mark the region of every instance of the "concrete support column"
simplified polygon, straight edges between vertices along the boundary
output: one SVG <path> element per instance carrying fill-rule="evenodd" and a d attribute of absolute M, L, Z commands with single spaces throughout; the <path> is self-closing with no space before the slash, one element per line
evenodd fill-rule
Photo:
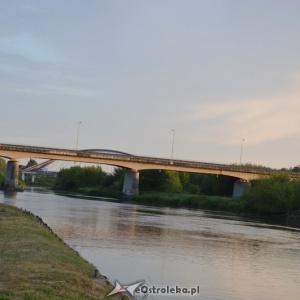
<path fill-rule="evenodd" d="M 35 174 L 32 174 L 31 178 L 31 182 L 34 183 L 35 181 Z"/>
<path fill-rule="evenodd" d="M 251 187 L 251 182 L 248 181 L 238 180 L 234 182 L 233 197 L 241 197 L 247 189 Z"/>
<path fill-rule="evenodd" d="M 125 174 L 122 193 L 123 192 L 126 196 L 132 196 L 139 195 L 139 172 L 132 170 L 127 170 L 125 173 Z"/>
<path fill-rule="evenodd" d="M 19 166 L 19 162 L 15 160 L 11 160 L 7 162 L 5 178 L 5 185 L 7 185 L 11 188 L 13 189 L 17 189 L 18 188 L 18 184 Z"/>
<path fill-rule="evenodd" d="M 22 181 L 25 181 L 25 173 L 22 173 L 21 175 Z"/>

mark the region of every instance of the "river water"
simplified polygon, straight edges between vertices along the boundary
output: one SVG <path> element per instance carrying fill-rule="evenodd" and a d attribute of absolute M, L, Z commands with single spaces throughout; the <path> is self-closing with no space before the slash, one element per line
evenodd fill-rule
<path fill-rule="evenodd" d="M 120 203 L 116 201 L 102 201 L 64 196 L 41 190 L 19 192 L 14 198 L 0 191 L 0 202 L 11 204 L 31 211 L 42 218 L 62 239 L 98 268 L 113 284 L 116 280 L 123 285 L 129 285 L 143 280 L 144 291 L 148 287 L 148 294 L 139 294 L 138 299 L 220 299 L 224 300 L 249 299 L 283 299 L 296 300 L 300 299 L 300 230 L 282 225 L 272 225 L 229 214 L 196 210 L 161 208 Z M 197 293 L 193 296 L 186 294 L 164 294 L 162 289 L 159 294 L 149 293 L 149 288 L 154 287 L 158 288 L 177 287 L 188 293 L 182 288 L 197 289 Z"/>

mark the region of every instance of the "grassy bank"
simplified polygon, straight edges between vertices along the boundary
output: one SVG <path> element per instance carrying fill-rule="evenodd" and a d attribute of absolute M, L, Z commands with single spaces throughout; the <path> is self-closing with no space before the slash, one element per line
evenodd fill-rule
<path fill-rule="evenodd" d="M 93 186 L 88 186 L 86 187 L 82 187 L 71 189 L 66 190 L 58 189 L 53 189 L 55 192 L 60 193 L 66 193 L 83 195 L 95 197 L 119 198 L 122 196 L 122 192 L 114 190 L 101 187 Z"/>
<path fill-rule="evenodd" d="M 230 197 L 210 196 L 200 195 L 180 194 L 158 193 L 146 193 L 132 198 L 131 200 L 133 203 L 149 205 L 157 206 L 180 207 L 185 208 L 214 210 L 236 212 L 242 212 L 244 208 L 243 202 L 239 199 Z"/>
<path fill-rule="evenodd" d="M 37 219 L 32 215 L 12 206 L 0 204 L 0 295 L 0 299 L 105 299 L 108 292 L 112 290 L 112 286 L 106 281 L 98 275 L 98 278 L 94 278 L 95 267 L 86 261 L 48 229 L 39 224 Z"/>
<path fill-rule="evenodd" d="M 235 212 L 244 212 L 244 202 L 240 199 L 229 197 L 213 196 L 199 195 L 171 193 L 147 192 L 149 193 L 144 193 L 137 196 L 133 197 L 128 200 L 131 203 L 155 206 L 164 206 L 180 208 L 203 209 L 211 210 L 215 210 Z M 83 187 L 71 191 L 71 193 L 89 196 L 115 198 L 121 199 L 125 196 L 117 192 L 108 193 L 104 191 L 100 188 L 90 187 Z"/>

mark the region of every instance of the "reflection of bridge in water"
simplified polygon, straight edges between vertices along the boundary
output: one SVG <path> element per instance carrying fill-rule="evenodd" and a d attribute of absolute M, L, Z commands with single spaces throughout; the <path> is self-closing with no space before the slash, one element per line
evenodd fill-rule
<path fill-rule="evenodd" d="M 261 169 L 251 168 L 239 165 L 233 165 L 209 163 L 183 160 L 157 158 L 141 156 L 137 156 L 122 152 L 104 149 L 98 149 L 76 150 L 53 148 L 15 145 L 7 144 L 2 144 L 0 147 L 0 156 L 10 159 L 7 164 L 6 177 L 6 183 L 17 187 L 18 159 L 29 158 L 69 161 L 111 165 L 113 166 L 122 167 L 127 169 L 124 180 L 123 191 L 124 195 L 134 195 L 138 194 L 139 178 L 139 170 L 153 169 L 190 172 L 230 176 L 236 178 L 234 189 L 234 196 L 239 196 L 243 193 L 244 189 L 250 185 L 249 180 L 257 179 L 262 176 L 268 177 L 273 174 L 287 174 L 293 178 L 300 178 L 300 173 L 279 171 L 268 169 Z"/>

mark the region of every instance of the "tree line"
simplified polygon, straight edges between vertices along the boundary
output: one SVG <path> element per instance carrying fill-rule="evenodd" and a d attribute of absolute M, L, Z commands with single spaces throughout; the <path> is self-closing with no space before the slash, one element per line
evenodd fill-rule
<path fill-rule="evenodd" d="M 146 195 L 151 193 L 152 197 L 156 194 L 163 199 L 162 203 L 169 203 L 170 197 L 174 200 L 172 205 L 177 205 L 177 202 L 183 201 L 182 195 L 190 195 L 194 198 L 186 198 L 187 206 L 201 208 L 201 200 L 203 203 L 203 196 L 222 196 L 221 198 L 214 198 L 212 202 L 206 198 L 202 208 L 242 211 L 253 213 L 270 214 L 274 214 L 300 210 L 300 180 L 291 180 L 288 175 L 275 175 L 269 178 L 263 178 L 252 181 L 252 187 L 239 199 L 234 199 L 231 201 L 222 197 L 231 197 L 235 180 L 237 179 L 232 177 L 192 173 L 161 170 L 142 170 L 140 173 L 140 182 L 139 189 L 141 195 Z M 101 167 L 84 167 L 74 166 L 68 169 L 64 169 L 59 172 L 55 181 L 54 188 L 58 190 L 71 191 L 97 196 L 117 197 L 121 195 L 123 185 L 125 170 L 121 168 L 115 168 L 114 173 L 107 173 L 103 171 Z M 174 197 L 178 194 L 179 198 Z"/>
<path fill-rule="evenodd" d="M 6 161 L 4 159 L 0 158 L 0 186 L 4 181 L 4 179 L 5 175 L 4 177 L 6 166 Z"/>
<path fill-rule="evenodd" d="M 209 195 L 231 196 L 235 179 L 231 177 L 182 172 L 169 171 L 163 170 L 142 170 L 140 173 L 140 182 L 139 189 L 141 193 L 146 192 L 182 193 Z M 74 166 L 68 169 L 64 169 L 59 172 L 55 181 L 54 188 L 58 190 L 65 190 L 69 191 L 81 189 L 95 188 L 98 187 L 100 191 L 111 191 L 120 192 L 122 189 L 125 170 L 120 168 L 115 168 L 114 172 L 110 174 L 103 171 L 101 167 L 84 167 Z"/>
<path fill-rule="evenodd" d="M 169 195 L 176 195 L 213 196 L 231 197 L 236 178 L 226 176 L 222 176 L 162 170 L 142 170 L 140 173 L 140 182 L 139 189 L 141 194 L 165 194 L 164 198 L 167 197 L 175 197 Z M 235 199 L 235 207 L 236 211 L 243 211 L 266 214 L 279 213 L 290 211 L 300 211 L 300 180 L 291 180 L 288 175 L 275 175 L 269 178 L 263 178 L 252 181 L 252 187 L 246 191 L 244 195 L 239 199 Z M 56 190 L 65 191 L 70 191 L 97 196 L 116 197 L 121 196 L 124 178 L 125 169 L 117 168 L 111 173 L 104 172 L 100 166 L 84 167 L 74 166 L 67 169 L 63 169 L 59 171 L 55 180 L 51 180 L 45 176 L 41 176 L 36 180 L 35 184 L 46 185 Z M 216 199 L 214 204 L 217 209 L 222 208 L 226 211 L 227 203 L 225 206 Z M 6 161 L 0 158 L 0 169 L 5 169 L 6 165 Z M 197 202 L 199 198 L 193 198 L 193 207 L 199 207 Z M 300 172 L 300 167 L 298 166 L 291 169 L 295 172 Z M 0 182 L 4 180 L 4 174 L 0 172 Z M 36 163 L 35 161 L 29 160 L 28 166 Z M 207 205 L 212 205 L 210 200 Z M 233 202 L 229 203 L 232 207 Z"/>
<path fill-rule="evenodd" d="M 140 184 L 139 188 L 141 195 L 137 200 L 138 202 L 151 204 L 160 203 L 173 206 L 177 206 L 181 203 L 188 207 L 213 209 L 266 214 L 273 214 L 284 213 L 290 211 L 294 212 L 300 210 L 300 180 L 291 180 L 288 175 L 274 175 L 269 178 L 263 178 L 252 181 L 252 187 L 246 191 L 240 199 L 232 198 L 231 202 L 228 198 L 232 196 L 233 186 L 236 179 L 232 177 L 201 174 L 160 170 L 144 170 L 140 172 Z M 106 173 L 99 167 L 83 167 L 75 166 L 68 169 L 61 170 L 58 174 L 55 183 L 54 188 L 58 190 L 71 191 L 97 196 L 117 197 L 121 195 L 125 170 L 117 167 L 112 174 Z M 223 196 L 218 198 L 212 197 L 211 199 L 203 198 L 203 196 Z"/>
<path fill-rule="evenodd" d="M 299 215 L 300 209 L 300 179 L 294 179 L 292 181 L 288 175 L 274 175 L 269 178 L 262 178 L 258 180 L 253 181 L 251 189 L 248 189 L 242 197 L 242 200 L 244 204 L 244 209 L 249 212 L 267 214 L 275 214 L 289 212 L 297 212 Z"/>

